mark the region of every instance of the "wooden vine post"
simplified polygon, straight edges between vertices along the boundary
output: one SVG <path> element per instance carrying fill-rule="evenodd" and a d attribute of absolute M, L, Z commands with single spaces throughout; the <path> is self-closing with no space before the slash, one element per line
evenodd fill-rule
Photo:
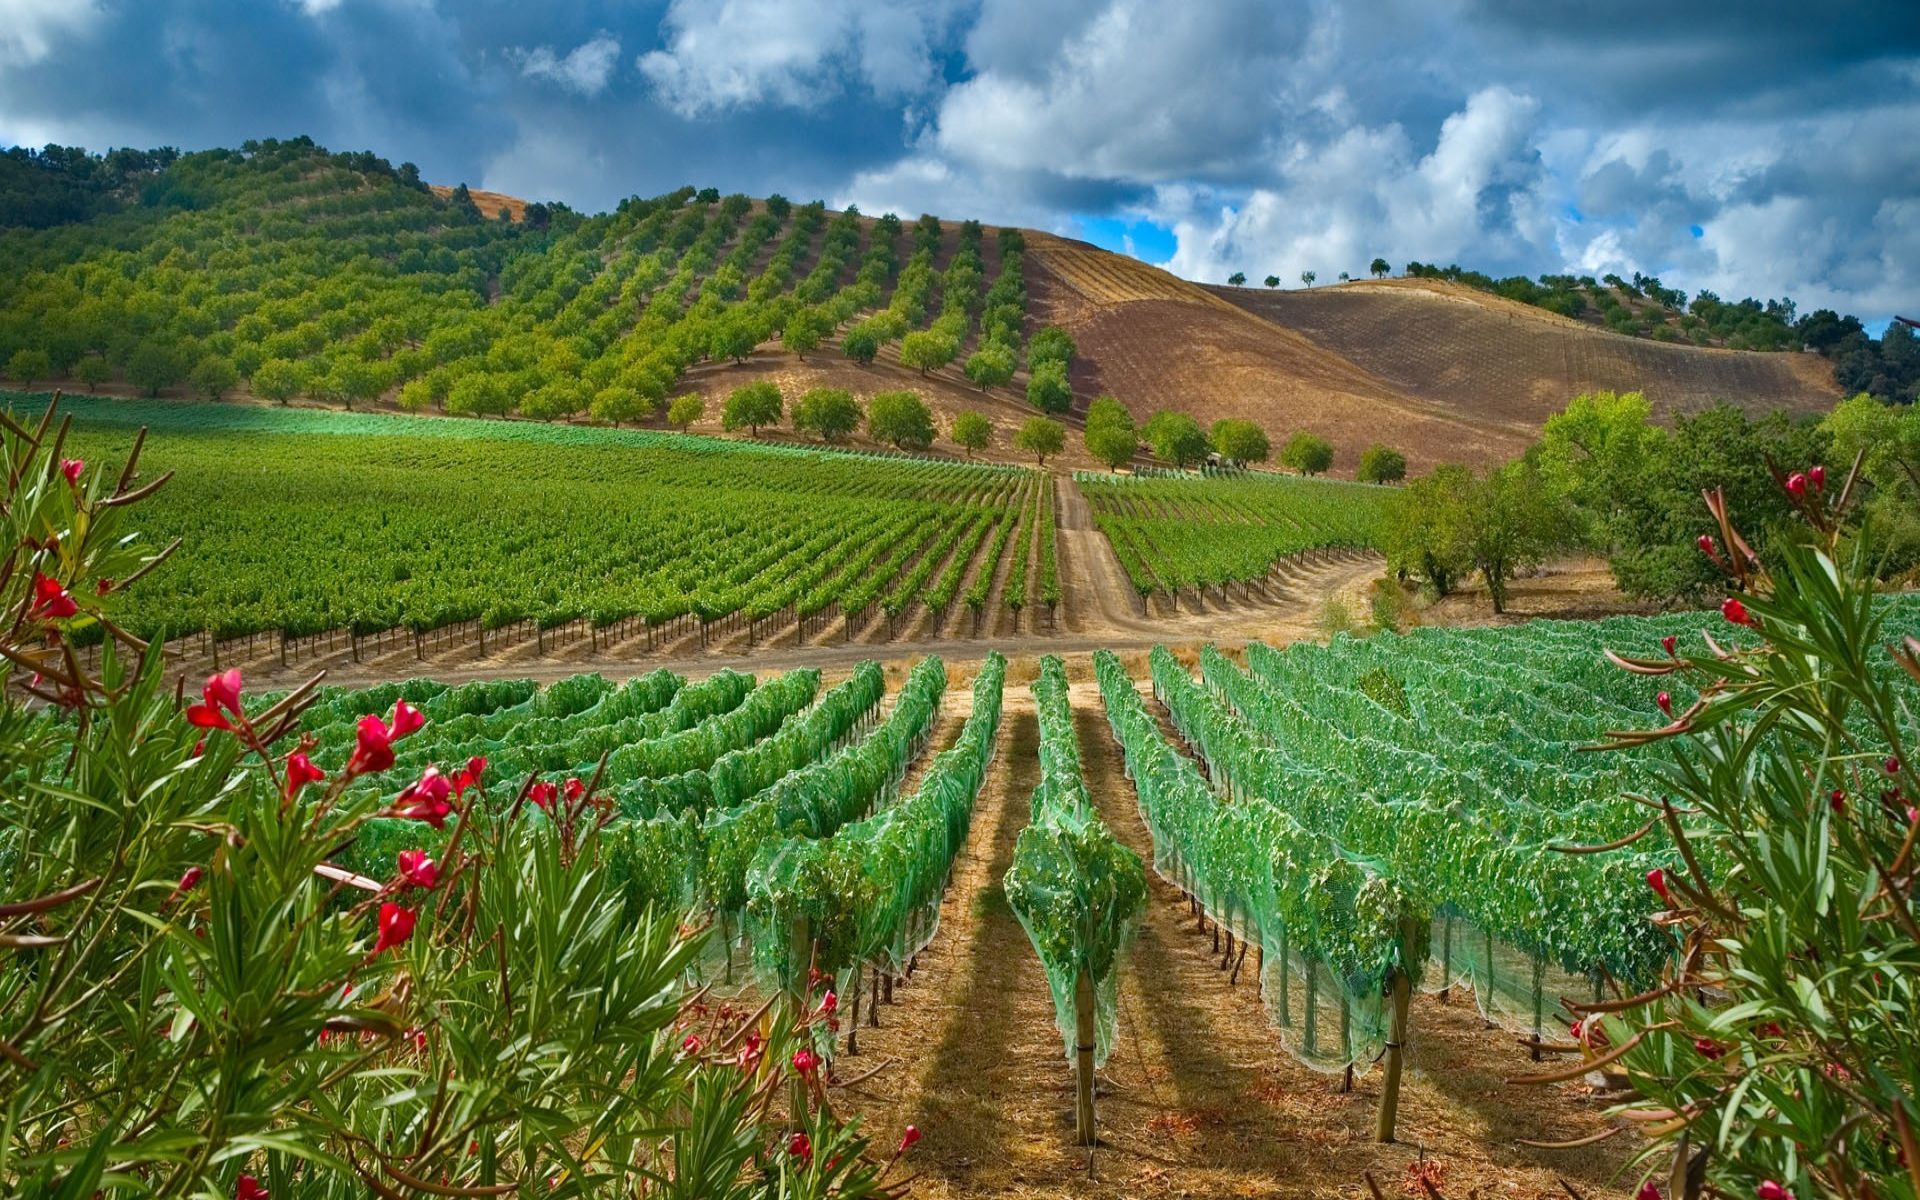
<path fill-rule="evenodd" d="M 1075 996 L 1076 1106 L 1075 1126 L 1079 1144 L 1090 1147 L 1096 1141 L 1094 1108 L 1095 994 L 1090 972 L 1083 968 L 1077 976 Z"/>
<path fill-rule="evenodd" d="M 1383 1082 L 1376 1129 L 1376 1141 L 1383 1143 L 1393 1143 L 1403 1065 L 1405 1043 L 1407 1038 L 1411 982 L 1406 970 L 1396 970 L 1390 988 L 1391 1020 L 1389 1038 L 1387 1042 Z"/>

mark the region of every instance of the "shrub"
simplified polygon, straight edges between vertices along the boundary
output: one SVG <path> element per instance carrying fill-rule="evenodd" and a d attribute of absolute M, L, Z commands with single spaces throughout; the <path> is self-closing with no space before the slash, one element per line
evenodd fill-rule
<path fill-rule="evenodd" d="M 1380 444 L 1374 444 L 1362 452 L 1355 477 L 1359 482 L 1382 483 L 1398 482 L 1406 478 L 1407 466 L 1404 454 Z"/>
<path fill-rule="evenodd" d="M 1334 455 L 1331 445 L 1324 439 L 1310 433 L 1302 432 L 1293 436 L 1282 451 L 1280 458 L 1282 465 L 1308 476 L 1324 472 L 1331 466 Z"/>

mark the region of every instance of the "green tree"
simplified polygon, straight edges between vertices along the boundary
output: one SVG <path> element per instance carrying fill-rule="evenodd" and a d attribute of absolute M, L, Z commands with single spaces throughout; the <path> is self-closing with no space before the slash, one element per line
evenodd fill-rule
<path fill-rule="evenodd" d="M 780 420 L 783 409 L 783 398 L 778 386 L 770 380 L 759 380 L 734 389 L 724 402 L 722 414 L 722 428 L 730 433 L 744 427 L 749 428 L 751 435 L 757 437 L 760 426 L 776 424 Z"/>
<path fill-rule="evenodd" d="M 1001 343 L 989 342 L 981 346 L 965 361 L 964 370 L 966 377 L 984 391 L 1007 384 L 1013 377 L 1016 363 L 1013 349 Z"/>
<path fill-rule="evenodd" d="M 530 419 L 549 421 L 560 419 L 569 420 L 588 406 L 590 400 L 585 384 L 576 377 L 564 376 L 553 378 L 523 395 L 518 406 L 520 414 Z"/>
<path fill-rule="evenodd" d="M 1366 448 L 1361 455 L 1355 477 L 1359 482 L 1374 483 L 1389 483 L 1398 482 L 1406 478 L 1407 466 L 1405 455 L 1385 445 L 1377 443 Z"/>
<path fill-rule="evenodd" d="M 1383 277 L 1390 273 L 1391 267 L 1387 260 L 1382 257 L 1376 257 L 1371 262 L 1369 268 L 1371 274 L 1377 278 Z"/>
<path fill-rule="evenodd" d="M 1271 455 L 1270 443 L 1264 431 L 1252 421 L 1232 418 L 1226 418 L 1215 422 L 1210 431 L 1210 439 L 1213 449 L 1222 459 L 1241 464 L 1266 461 Z"/>
<path fill-rule="evenodd" d="M 967 411 L 957 415 L 953 421 L 952 438 L 955 443 L 965 449 L 970 459 L 976 452 L 989 446 L 992 435 L 992 423 L 983 413 Z"/>
<path fill-rule="evenodd" d="M 398 395 L 399 408 L 411 413 L 423 412 L 433 407 L 435 402 L 431 385 L 423 378 L 415 378 L 402 385 Z"/>
<path fill-rule="evenodd" d="M 1043 412 L 1056 414 L 1068 412 L 1072 403 L 1072 392 L 1065 362 L 1055 359 L 1048 359 L 1041 362 L 1031 369 L 1028 380 L 1027 396 L 1030 403 Z"/>
<path fill-rule="evenodd" d="M 953 339 L 936 332 L 929 330 L 908 333 L 902 339 L 899 352 L 902 365 L 920 371 L 922 375 L 950 364 L 957 352 L 957 345 Z"/>
<path fill-rule="evenodd" d="M 385 379 L 377 365 L 349 357 L 338 359 L 328 373 L 325 386 L 328 394 L 339 401 L 349 410 L 358 402 L 371 402 L 385 390 Z"/>
<path fill-rule="evenodd" d="M 1317 279 L 1317 274 L 1313 271 L 1309 270 L 1301 272 L 1300 277 L 1301 281 L 1310 289 Z"/>
<path fill-rule="evenodd" d="M 1015 448 L 1034 455 L 1038 464 L 1044 466 L 1046 458 L 1059 453 L 1064 446 L 1065 428 L 1061 423 L 1043 416 L 1035 416 L 1027 419 L 1016 432 L 1014 439 Z"/>
<path fill-rule="evenodd" d="M 1857 458 L 1861 463 L 1865 537 L 1884 556 L 1879 566 L 1884 576 L 1898 576 L 1920 566 L 1920 409 L 1908 404 L 1888 404 L 1864 392 L 1838 404 L 1819 427 L 1831 440 L 1831 468 L 1836 474 L 1848 470 Z"/>
<path fill-rule="evenodd" d="M 1112 396 L 1100 396 L 1089 405 L 1084 428 L 1084 443 L 1090 455 L 1114 470 L 1131 460 L 1138 449 L 1139 431 L 1129 411 Z"/>
<path fill-rule="evenodd" d="M 1277 288 L 1280 282 L 1280 278 L 1276 275 L 1270 274 L 1263 280 L 1264 286 L 1270 289 Z"/>
<path fill-rule="evenodd" d="M 673 399 L 668 406 L 667 415 L 668 423 L 684 432 L 688 431 L 692 424 L 704 419 L 706 407 L 704 399 L 697 393 L 687 393 Z"/>
<path fill-rule="evenodd" d="M 1518 571 L 1536 566 L 1548 557 L 1569 547 L 1574 541 L 1574 526 L 1564 504 L 1556 497 L 1532 462 L 1522 458 L 1492 471 L 1472 489 L 1468 511 L 1467 546 L 1471 558 L 1485 580 L 1495 613 L 1504 613 L 1510 579 Z"/>
<path fill-rule="evenodd" d="M 603 388 L 594 395 L 588 411 L 594 419 L 608 422 L 617 427 L 624 422 L 641 420 L 654 413 L 655 404 L 637 389 L 616 382 Z"/>
<path fill-rule="evenodd" d="M 202 358 L 194 367 L 188 379 L 194 391 L 207 400 L 217 400 L 239 382 L 239 372 L 231 361 L 217 355 L 209 355 Z"/>
<path fill-rule="evenodd" d="M 931 445 L 934 435 L 931 411 L 918 394 L 909 390 L 880 392 L 871 398 L 868 405 L 868 432 L 875 441 L 887 442 L 898 448 L 924 449 Z"/>
<path fill-rule="evenodd" d="M 1237 271 L 1228 276 L 1227 281 L 1228 285 L 1236 287 L 1244 286 L 1247 278 L 1244 272 Z"/>
<path fill-rule="evenodd" d="M 297 364 L 286 359 L 270 358 L 261 363 L 252 376 L 251 389 L 256 396 L 285 405 L 306 386 L 305 371 Z"/>
<path fill-rule="evenodd" d="M 832 324 L 830 317 L 819 309 L 810 306 L 797 309 L 789 317 L 782 333 L 782 345 L 804 361 L 806 353 L 817 348 L 831 330 Z"/>
<path fill-rule="evenodd" d="M 476 371 L 460 377 L 450 385 L 446 406 L 448 414 L 473 417 L 504 416 L 510 407 L 506 389 L 491 373 Z"/>
<path fill-rule="evenodd" d="M 75 378 L 87 387 L 89 392 L 96 392 L 100 384 L 112 381 L 113 373 L 111 365 L 103 355 L 89 354 L 80 359 L 75 368 Z"/>
<path fill-rule="evenodd" d="M 1469 468 L 1448 463 L 1411 482 L 1390 502 L 1382 526 L 1382 541 L 1389 568 L 1402 580 L 1419 579 L 1439 598 L 1451 594 L 1459 579 L 1473 568 L 1469 513 L 1476 482 Z"/>
<path fill-rule="evenodd" d="M 1204 463 L 1210 447 L 1206 434 L 1191 415 L 1175 410 L 1159 410 L 1150 417 L 1143 430 L 1143 436 L 1157 458 L 1183 470 Z"/>
<path fill-rule="evenodd" d="M 841 348 L 846 357 L 862 365 L 870 365 L 876 357 L 880 346 L 881 340 L 876 330 L 863 321 L 847 331 L 842 340 Z"/>
<path fill-rule="evenodd" d="M 1069 364 L 1077 352 L 1076 344 L 1069 333 L 1058 326 L 1047 326 L 1038 331 L 1029 339 L 1027 354 L 1029 371 L 1033 370 L 1042 362 L 1057 361 L 1063 364 Z"/>
<path fill-rule="evenodd" d="M 183 370 L 177 354 L 171 347 L 152 341 L 144 341 L 138 345 L 128 360 L 126 371 L 128 382 L 151 397 L 157 397 L 161 390 L 179 381 Z"/>
<path fill-rule="evenodd" d="M 1612 552 L 1614 531 L 1633 507 L 1632 498 L 1648 485 L 1648 473 L 1667 452 L 1668 432 L 1652 423 L 1652 407 L 1642 393 L 1602 391 L 1577 395 L 1564 409 L 1547 418 L 1535 456 L 1548 485 L 1574 506 L 1584 543 L 1603 553 Z"/>
<path fill-rule="evenodd" d="M 1334 456 L 1333 448 L 1325 439 L 1307 432 L 1299 432 L 1291 438 L 1281 452 L 1280 460 L 1283 465 L 1305 476 L 1323 473 L 1331 466 Z"/>
<path fill-rule="evenodd" d="M 753 315 L 744 308 L 729 309 L 715 324 L 709 346 L 709 355 L 716 359 L 725 358 L 743 363 L 754 351 L 760 339 L 761 332 Z"/>
<path fill-rule="evenodd" d="M 802 395 L 792 411 L 795 430 L 816 433 L 824 442 L 833 443 L 842 441 L 858 427 L 862 417 L 861 408 L 850 392 L 845 389 L 823 387 L 811 389 Z"/>
<path fill-rule="evenodd" d="M 22 386 L 30 385 L 35 379 L 46 379 L 53 373 L 50 355 L 44 350 L 36 348 L 20 348 L 7 361 L 7 377 Z"/>

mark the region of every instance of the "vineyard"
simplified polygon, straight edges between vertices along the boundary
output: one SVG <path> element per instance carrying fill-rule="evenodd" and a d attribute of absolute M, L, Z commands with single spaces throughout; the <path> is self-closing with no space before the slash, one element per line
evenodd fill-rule
<path fill-rule="evenodd" d="M 1157 593 L 1175 601 L 1182 592 L 1215 589 L 1224 599 L 1226 584 L 1259 585 L 1282 560 L 1314 549 L 1368 549 L 1378 544 L 1380 523 L 1392 493 L 1381 487 L 1265 474 L 1241 473 L 1202 477 L 1101 475 L 1082 473 L 1075 480 L 1091 506 L 1094 524 L 1108 539 L 1128 579 L 1142 601 Z"/>
<path fill-rule="evenodd" d="M 139 636 L 209 634 L 220 640 L 267 634 L 255 651 L 299 659 L 317 635 L 408 631 L 417 649 L 528 625 L 541 636 L 654 645 L 697 632 L 817 636 L 837 621 L 841 638 L 902 627 L 916 618 L 976 631 L 997 605 L 1012 618 L 1031 603 L 1058 604 L 1046 484 L 1027 469 L 730 442 L 668 434 L 126 401 L 73 402 L 66 409 L 80 419 L 68 449 L 89 459 L 118 460 L 146 427 L 141 479 L 173 474 L 143 514 L 157 540 L 182 539 L 182 549 L 126 595 L 118 619 Z"/>

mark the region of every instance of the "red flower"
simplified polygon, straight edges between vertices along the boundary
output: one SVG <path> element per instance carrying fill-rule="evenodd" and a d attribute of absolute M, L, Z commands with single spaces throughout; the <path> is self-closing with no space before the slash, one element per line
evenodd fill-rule
<path fill-rule="evenodd" d="M 1898 758 L 1890 756 L 1883 761 L 1883 768 L 1889 776 L 1896 775 L 1901 771 L 1901 763 Z"/>
<path fill-rule="evenodd" d="M 756 1031 L 747 1035 L 736 1058 L 736 1062 L 741 1071 L 750 1072 L 757 1067 L 764 1050 L 764 1042 L 761 1034 Z"/>
<path fill-rule="evenodd" d="M 1824 490 L 1825 471 L 1822 465 L 1814 465 L 1808 469 L 1807 476 L 1816 490 Z"/>
<path fill-rule="evenodd" d="M 1661 1192 L 1651 1179 L 1642 1184 L 1636 1193 L 1635 1200 L 1662 1200 Z"/>
<path fill-rule="evenodd" d="M 832 990 L 828 990 L 824 995 L 819 1006 L 822 1013 L 832 1015 L 837 1009 L 837 995 Z"/>
<path fill-rule="evenodd" d="M 325 778 L 324 772 L 314 764 L 304 751 L 296 750 L 288 755 L 286 762 L 286 774 L 285 795 L 290 798 L 309 783 L 323 782 Z"/>
<path fill-rule="evenodd" d="M 396 865 L 402 885 L 430 890 L 437 885 L 440 866 L 421 849 L 400 850 L 396 856 Z"/>
<path fill-rule="evenodd" d="M 1717 561 L 1717 544 L 1711 536 L 1703 534 L 1697 539 L 1696 544 L 1703 553 Z"/>
<path fill-rule="evenodd" d="M 426 721 L 420 711 L 401 699 L 396 701 L 391 722 L 391 738 L 397 740 L 405 737 L 421 728 Z"/>
<path fill-rule="evenodd" d="M 1656 698 L 1657 706 L 1666 714 L 1671 715 L 1672 711 L 1672 701 L 1669 693 L 1665 691 L 1661 691 Z"/>
<path fill-rule="evenodd" d="M 1671 906 L 1672 900 L 1668 887 L 1663 869 L 1655 867 L 1647 872 L 1646 879 L 1649 886 L 1660 898 L 1664 902 Z"/>
<path fill-rule="evenodd" d="M 813 1153 L 809 1137 L 804 1133 L 795 1132 L 788 1140 L 787 1147 L 789 1155 L 801 1161 L 803 1165 L 810 1164 Z"/>
<path fill-rule="evenodd" d="M 1668 635 L 1662 638 L 1661 643 L 1665 651 L 1670 657 L 1674 655 L 1677 643 L 1677 638 L 1673 635 Z"/>
<path fill-rule="evenodd" d="M 454 795 L 461 798 L 469 788 L 479 784 L 488 764 L 485 757 L 475 756 L 468 760 L 466 766 L 456 778 L 454 782 Z"/>
<path fill-rule="evenodd" d="M 59 581 L 37 571 L 34 578 L 34 601 L 29 611 L 29 617 L 36 619 L 63 619 L 74 616 L 78 611 L 78 607 L 64 586 Z"/>
<path fill-rule="evenodd" d="M 416 1027 L 403 1031 L 402 1037 L 412 1042 L 416 1051 L 423 1053 L 427 1051 L 428 1040 L 427 1031 L 423 1028 Z"/>
<path fill-rule="evenodd" d="M 198 727 L 227 730 L 233 729 L 232 723 L 222 714 L 223 710 L 244 721 L 245 717 L 241 704 L 242 677 L 240 671 L 236 668 L 209 677 L 203 687 L 203 703 L 189 707 L 186 714 L 190 723 Z"/>
<path fill-rule="evenodd" d="M 1699 1054 L 1710 1060 L 1716 1060 L 1723 1056 L 1726 1048 L 1713 1039 L 1703 1037 L 1695 1040 L 1694 1047 Z"/>
<path fill-rule="evenodd" d="M 905 1129 L 898 1148 L 898 1153 L 904 1153 L 921 1139 L 921 1132 L 913 1125 L 908 1125 Z"/>
<path fill-rule="evenodd" d="M 1742 602 L 1736 598 L 1730 597 L 1723 601 L 1721 608 L 1722 616 L 1731 623 L 1744 626 L 1750 626 L 1755 622 Z"/>
<path fill-rule="evenodd" d="M 85 469 L 85 462 L 81 459 L 62 459 L 60 466 L 61 472 L 70 484 L 77 486 Z"/>
<path fill-rule="evenodd" d="M 96 595 L 103 597 L 110 593 L 115 585 L 112 579 L 104 577 L 96 581 Z"/>
<path fill-rule="evenodd" d="M 195 864 L 185 870 L 179 880 L 175 890 L 177 894 L 191 891 L 197 886 L 204 876 L 204 867 Z"/>
<path fill-rule="evenodd" d="M 436 829 L 444 828 L 445 818 L 453 811 L 449 798 L 453 785 L 434 765 L 425 769 L 420 780 L 401 791 L 396 799 L 396 815 L 424 821 Z"/>
<path fill-rule="evenodd" d="M 252 1175 L 242 1174 L 237 1179 L 234 1191 L 234 1200 L 268 1200 L 269 1190 Z"/>
<path fill-rule="evenodd" d="M 683 1041 L 680 1048 L 680 1053 L 684 1056 L 696 1056 L 704 1049 L 704 1041 L 696 1034 L 689 1034 Z"/>
<path fill-rule="evenodd" d="M 1774 1180 L 1766 1180 L 1759 1185 L 1756 1191 L 1758 1200 L 1794 1200 L 1792 1192 Z"/>
<path fill-rule="evenodd" d="M 390 901 L 382 903 L 377 917 L 377 936 L 373 951 L 376 955 L 406 942 L 414 931 L 417 918 L 414 912 Z"/>
<path fill-rule="evenodd" d="M 559 794 L 558 786 L 549 781 L 536 781 L 528 789 L 528 799 L 551 816 Z"/>
<path fill-rule="evenodd" d="M 1808 486 L 1808 479 L 1805 474 L 1797 472 L 1788 477 L 1785 483 L 1786 490 L 1796 498 L 1804 496 Z"/>
<path fill-rule="evenodd" d="M 1830 794 L 1830 804 L 1833 811 L 1836 815 L 1842 813 L 1845 807 L 1846 795 L 1843 789 L 1835 788 Z"/>
<path fill-rule="evenodd" d="M 386 722 L 376 715 L 368 714 L 361 717 L 357 729 L 356 747 L 348 761 L 345 773 L 350 778 L 369 772 L 383 771 L 393 765 L 394 759 L 391 743 L 393 736 Z"/>
<path fill-rule="evenodd" d="M 577 801 L 585 791 L 585 784 L 577 777 L 569 777 L 564 783 L 564 797 L 570 803 Z"/>
<path fill-rule="evenodd" d="M 821 1061 L 817 1053 L 807 1047 L 795 1051 L 792 1057 L 792 1065 L 798 1072 L 804 1076 L 810 1075 L 818 1069 Z"/>

